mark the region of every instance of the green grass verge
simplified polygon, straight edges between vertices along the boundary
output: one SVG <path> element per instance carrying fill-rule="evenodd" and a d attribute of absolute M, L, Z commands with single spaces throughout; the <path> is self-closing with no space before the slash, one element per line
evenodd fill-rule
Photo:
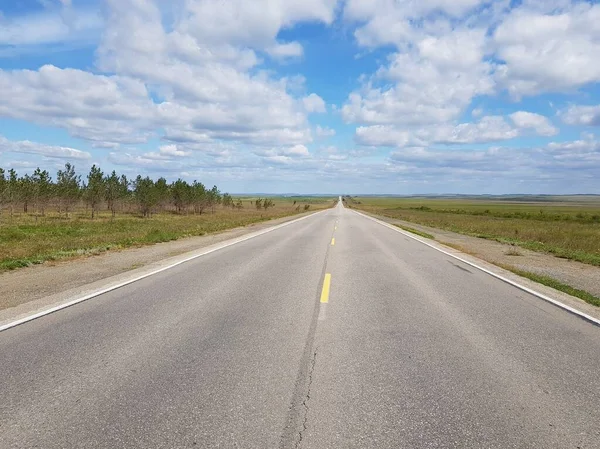
<path fill-rule="evenodd" d="M 588 292 L 572 287 L 553 278 L 523 270 L 518 269 L 509 265 L 499 264 L 499 266 L 518 275 L 560 291 L 583 300 L 588 303 L 595 306 L 600 307 L 600 298 L 597 297 Z"/>
<path fill-rule="evenodd" d="M 401 225 L 396 224 L 394 225 L 406 231 L 417 235 L 425 238 L 435 240 L 435 237 L 431 234 L 409 227 Z"/>

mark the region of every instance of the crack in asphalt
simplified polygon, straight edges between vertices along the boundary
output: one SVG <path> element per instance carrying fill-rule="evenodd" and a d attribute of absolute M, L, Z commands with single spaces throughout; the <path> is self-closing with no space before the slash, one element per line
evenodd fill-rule
<path fill-rule="evenodd" d="M 306 340 L 292 396 L 279 446 L 280 449 L 298 449 L 304 438 L 304 433 L 308 427 L 308 416 L 310 395 L 318 348 L 315 344 L 315 336 L 317 329 L 320 306 L 320 298 L 323 280 L 327 270 L 327 264 L 331 246 L 328 243 L 320 278 L 321 280 L 316 286 L 314 301 L 314 307 Z"/>
<path fill-rule="evenodd" d="M 303 434 L 308 428 L 308 416 L 309 408 L 308 403 L 310 399 L 310 392 L 312 384 L 312 378 L 314 370 L 316 363 L 317 352 L 318 348 L 316 347 L 312 357 L 310 366 L 307 377 L 307 385 L 306 394 L 302 403 L 302 405 L 304 408 L 304 416 L 302 426 L 298 433 L 298 439 L 295 445 L 295 448 L 299 448 L 302 442 L 303 438 Z"/>

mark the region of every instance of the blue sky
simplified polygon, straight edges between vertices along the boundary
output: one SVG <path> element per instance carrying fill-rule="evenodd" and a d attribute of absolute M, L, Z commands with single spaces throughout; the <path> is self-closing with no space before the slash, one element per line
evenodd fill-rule
<path fill-rule="evenodd" d="M 195 179 L 231 192 L 366 193 L 406 194 L 427 193 L 600 193 L 600 3 L 565 0 L 253 0 L 104 0 L 16 0 L 0 2 L 0 166 L 26 173 L 39 166 L 54 172 L 69 161 L 84 175 L 93 164 L 131 176 L 140 173 L 157 177 Z"/>

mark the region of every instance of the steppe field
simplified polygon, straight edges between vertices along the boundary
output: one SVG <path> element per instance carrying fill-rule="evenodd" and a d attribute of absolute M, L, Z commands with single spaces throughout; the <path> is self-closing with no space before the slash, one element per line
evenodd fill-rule
<path fill-rule="evenodd" d="M 519 196 L 483 197 L 345 197 L 347 205 L 353 208 L 388 217 L 487 239 L 491 239 L 533 250 L 552 254 L 558 257 L 575 260 L 600 267 L 600 196 L 582 196 Z"/>

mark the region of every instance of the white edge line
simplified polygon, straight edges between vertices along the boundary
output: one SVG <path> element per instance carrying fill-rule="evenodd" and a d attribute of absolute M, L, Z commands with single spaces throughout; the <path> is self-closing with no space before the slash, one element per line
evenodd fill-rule
<path fill-rule="evenodd" d="M 86 295 L 73 300 L 27 316 L 0 326 L 0 332 L 4 331 L 22 324 L 53 313 L 109 292 L 170 269 L 187 262 L 228 247 L 248 240 L 254 238 L 317 215 L 321 213 L 329 211 L 331 209 L 326 209 L 321 211 L 283 223 L 232 240 L 218 246 L 186 258 L 171 264 L 119 283 L 103 289 L 98 290 Z"/>
<path fill-rule="evenodd" d="M 410 233 L 401 229 L 396 226 L 354 210 L 349 210 L 402 234 L 427 246 L 445 254 L 466 264 L 490 275 L 502 281 L 548 302 L 589 322 L 600 327 L 600 320 L 565 304 L 546 295 L 529 288 L 494 272 L 435 246 L 414 236 Z"/>

